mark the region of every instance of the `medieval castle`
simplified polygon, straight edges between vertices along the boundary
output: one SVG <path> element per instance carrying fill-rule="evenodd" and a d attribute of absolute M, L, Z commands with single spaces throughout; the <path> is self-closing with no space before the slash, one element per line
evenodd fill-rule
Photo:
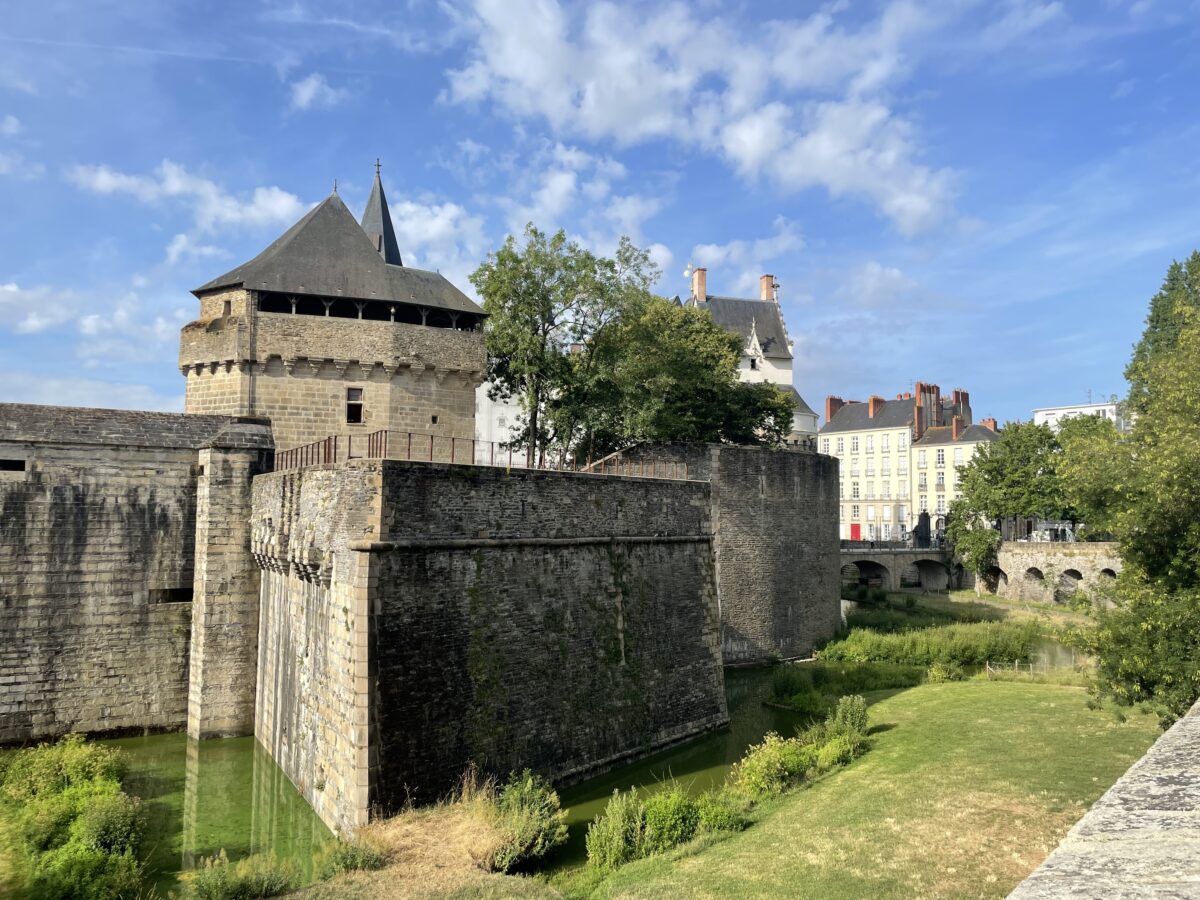
<path fill-rule="evenodd" d="M 474 393 L 484 376 L 483 310 L 441 275 L 403 266 L 378 174 L 361 224 L 334 192 L 252 260 L 196 289 L 200 316 L 182 329 L 179 365 L 187 384 L 185 414 L 0 404 L 0 744 L 65 734 L 185 729 L 195 739 L 253 733 L 327 824 L 344 833 L 410 796 L 432 800 L 471 762 L 496 773 L 527 765 L 563 782 L 726 724 L 722 665 L 804 655 L 838 626 L 838 462 L 816 452 L 712 446 L 640 446 L 590 473 L 510 469 L 495 459 L 456 455 L 457 441 L 474 442 Z"/>

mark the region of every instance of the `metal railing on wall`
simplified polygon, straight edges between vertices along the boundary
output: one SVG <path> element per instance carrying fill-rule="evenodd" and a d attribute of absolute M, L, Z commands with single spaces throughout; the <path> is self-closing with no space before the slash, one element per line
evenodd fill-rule
<path fill-rule="evenodd" d="M 274 471 L 283 471 L 310 466 L 334 464 L 354 459 L 370 459 L 431 462 L 515 469 L 526 469 L 676 480 L 688 480 L 687 462 L 604 459 L 595 464 L 564 455 L 539 454 L 531 460 L 525 448 L 515 447 L 507 443 L 414 432 L 380 430 L 362 435 L 339 435 L 275 453 Z"/>

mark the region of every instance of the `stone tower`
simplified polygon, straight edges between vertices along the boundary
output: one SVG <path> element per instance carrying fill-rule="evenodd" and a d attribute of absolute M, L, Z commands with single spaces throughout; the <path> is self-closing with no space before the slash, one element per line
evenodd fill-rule
<path fill-rule="evenodd" d="M 403 266 L 378 170 L 362 223 L 356 221 L 335 191 L 253 259 L 193 290 L 200 303 L 200 317 L 182 328 L 179 364 L 186 381 L 185 412 L 270 417 L 277 449 L 288 449 L 335 435 L 360 437 L 381 429 L 464 438 L 474 437 L 474 391 L 484 376 L 483 310 L 440 274 Z"/>

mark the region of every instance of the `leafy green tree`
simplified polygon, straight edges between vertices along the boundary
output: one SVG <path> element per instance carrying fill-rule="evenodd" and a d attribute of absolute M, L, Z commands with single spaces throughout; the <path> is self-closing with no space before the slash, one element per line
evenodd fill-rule
<path fill-rule="evenodd" d="M 1175 350 L 1188 311 L 1200 309 L 1200 251 L 1194 251 L 1183 263 L 1172 261 L 1160 290 L 1151 300 L 1144 333 L 1134 348 L 1133 356 L 1125 371 L 1130 388 L 1127 406 L 1135 413 L 1145 413 L 1149 400 L 1149 394 L 1156 375 L 1152 370 L 1154 362 Z"/>
<path fill-rule="evenodd" d="M 1057 466 L 1060 446 L 1054 432 L 1046 425 L 1010 422 L 1002 429 L 998 440 L 981 445 L 971 461 L 959 470 L 960 490 L 968 509 L 989 520 L 1033 516 L 1046 519 L 1071 518 Z"/>
<path fill-rule="evenodd" d="M 490 378 L 496 398 L 519 397 L 527 419 L 521 439 L 528 448 L 529 460 L 544 451 L 550 437 L 542 420 L 548 402 L 561 390 L 572 369 L 567 358 L 573 346 L 585 344 L 617 316 L 624 289 L 653 283 L 656 273 L 645 257 L 642 269 L 621 273 L 612 261 L 602 260 L 568 239 L 562 230 L 549 237 L 531 224 L 526 227 L 522 246 L 512 235 L 470 277 L 480 295 L 489 318 L 485 329 Z"/>
<path fill-rule="evenodd" d="M 680 306 L 650 293 L 659 271 L 645 252 L 623 237 L 612 260 L 597 256 L 568 241 L 561 231 L 550 238 L 529 224 L 521 246 L 512 236 L 471 276 L 489 314 L 486 333 L 490 375 L 496 397 L 519 397 L 524 411 L 524 427 L 517 440 L 527 446 L 530 460 L 550 453 L 593 459 L 637 441 L 714 441 L 781 445 L 792 425 L 792 403 L 786 394 L 770 384 L 741 384 L 737 374 L 743 339 L 717 325 L 706 311 Z"/>
<path fill-rule="evenodd" d="M 1114 518 L 1121 506 L 1129 465 L 1129 448 L 1111 420 L 1095 416 L 1074 416 L 1061 421 L 1057 437 L 1061 452 L 1057 455 L 1056 468 L 1067 510 L 1086 527 L 1080 531 L 1087 539 L 1108 537 L 1112 529 Z"/>
<path fill-rule="evenodd" d="M 997 553 L 1000 542 L 1000 535 L 983 512 L 971 507 L 968 500 L 961 498 L 952 502 L 946 521 L 946 539 L 953 553 L 976 578 L 976 594 L 981 593 L 981 586 L 987 572 L 996 565 Z"/>

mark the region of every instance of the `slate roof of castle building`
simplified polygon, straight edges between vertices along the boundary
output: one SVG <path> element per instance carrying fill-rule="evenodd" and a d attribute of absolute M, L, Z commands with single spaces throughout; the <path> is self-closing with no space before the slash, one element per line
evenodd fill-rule
<path fill-rule="evenodd" d="M 789 348 L 780 310 L 775 302 L 708 295 L 704 301 L 696 303 L 698 308 L 708 310 L 716 323 L 729 330 L 740 334 L 748 340 L 753 326 L 765 358 L 792 359 L 792 354 Z"/>
<path fill-rule="evenodd" d="M 938 426 L 927 429 L 920 439 L 912 443 L 919 446 L 956 443 L 952 436 L 952 428 L 948 426 Z M 966 427 L 959 436 L 957 443 L 971 443 L 983 441 L 996 441 L 999 436 L 995 431 L 983 425 L 973 424 Z"/>
<path fill-rule="evenodd" d="M 397 266 L 403 265 L 379 172 L 377 168 L 372 190 L 361 221 L 361 226 L 386 263 Z"/>
<path fill-rule="evenodd" d="M 5 403 L 0 403 L 0 441 L 26 443 L 79 444 L 101 446 L 197 449 L 208 447 L 237 447 L 253 449 L 272 449 L 274 445 L 270 421 L 265 418 Z"/>
<path fill-rule="evenodd" d="M 796 413 L 811 415 L 816 416 L 816 414 L 806 402 L 793 385 L 776 385 L 786 393 L 790 393 L 793 397 L 793 405 Z"/>
<path fill-rule="evenodd" d="M 396 302 L 482 315 L 482 309 L 439 273 L 388 263 L 337 194 L 333 193 L 310 211 L 256 257 L 194 290 L 197 296 L 217 289 L 241 286 L 248 289 L 286 293 Z"/>
<path fill-rule="evenodd" d="M 914 414 L 915 398 L 896 400 L 886 400 L 879 406 L 873 419 L 869 414 L 869 402 L 856 402 L 845 404 L 820 430 L 821 434 L 873 429 L 898 428 L 914 424 Z"/>

